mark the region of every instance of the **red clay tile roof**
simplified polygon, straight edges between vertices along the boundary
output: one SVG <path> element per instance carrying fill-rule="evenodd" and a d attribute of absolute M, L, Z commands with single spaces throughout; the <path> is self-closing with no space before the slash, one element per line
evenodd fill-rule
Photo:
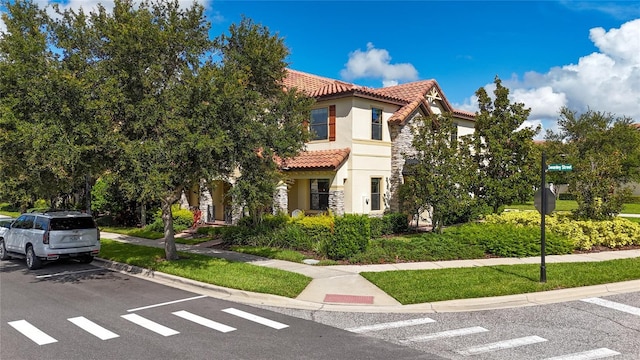
<path fill-rule="evenodd" d="M 342 148 L 344 149 L 327 150 L 305 151 L 302 152 L 296 157 L 284 160 L 280 160 L 280 165 L 283 170 L 301 170 L 320 169 L 335 170 L 348 159 L 350 152 L 350 148 Z"/>
<path fill-rule="evenodd" d="M 420 105 L 427 106 L 425 96 L 434 86 L 440 95 L 442 92 L 435 80 L 426 80 L 408 83 L 384 88 L 374 89 L 302 72 L 290 69 L 287 69 L 287 76 L 284 80 L 284 84 L 285 88 L 297 88 L 315 98 L 324 98 L 336 96 L 352 95 L 372 98 L 393 103 L 401 106 L 400 109 L 393 114 L 389 121 L 394 122 L 402 122 L 417 109 Z M 448 110 L 459 116 L 474 120 L 475 114 L 470 112 L 454 109 L 448 101 L 443 96 L 443 101 Z"/>
<path fill-rule="evenodd" d="M 634 123 L 636 124 L 632 124 L 632 126 L 636 127 L 639 131 L 640 129 L 640 123 Z"/>

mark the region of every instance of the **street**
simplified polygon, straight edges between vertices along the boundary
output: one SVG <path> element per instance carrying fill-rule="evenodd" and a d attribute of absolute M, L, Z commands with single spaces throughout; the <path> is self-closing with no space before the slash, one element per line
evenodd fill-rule
<path fill-rule="evenodd" d="M 379 313 L 354 313 L 294 310 L 281 308 L 268 308 L 282 313 L 316 321 L 339 328 L 436 354 L 448 359 L 498 359 L 502 360 L 547 359 L 561 360 L 578 359 L 582 360 L 606 358 L 631 360 L 640 358 L 640 292 L 597 298 L 592 298 L 555 304 L 496 310 L 448 313 L 385 314 Z"/>
<path fill-rule="evenodd" d="M 81 360 L 92 359 L 271 359 L 442 359 L 424 351 L 335 328 L 315 322 L 184 291 L 93 266 L 72 262 L 52 263 L 36 271 L 27 271 L 23 259 L 0 262 L 0 358 L 16 360 L 25 359 Z"/>

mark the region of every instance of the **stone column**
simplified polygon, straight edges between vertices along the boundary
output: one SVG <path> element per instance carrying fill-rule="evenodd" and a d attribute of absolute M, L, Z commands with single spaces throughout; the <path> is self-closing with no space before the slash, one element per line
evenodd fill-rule
<path fill-rule="evenodd" d="M 341 216 L 345 214 L 344 205 L 344 190 L 334 190 L 329 192 L 329 208 L 335 216 Z"/>
<path fill-rule="evenodd" d="M 275 195 L 274 193 L 273 214 L 276 215 L 279 213 L 283 213 L 288 214 L 288 189 L 286 183 L 280 183 L 276 188 Z"/>

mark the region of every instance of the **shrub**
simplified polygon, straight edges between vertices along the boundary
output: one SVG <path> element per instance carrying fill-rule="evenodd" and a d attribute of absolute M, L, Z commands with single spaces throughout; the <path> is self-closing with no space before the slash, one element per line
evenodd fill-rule
<path fill-rule="evenodd" d="M 547 231 L 571 239 L 574 249 L 589 250 L 596 246 L 602 246 L 613 248 L 629 245 L 640 245 L 640 225 L 623 218 L 616 218 L 612 220 L 595 221 L 591 220 L 574 220 L 566 215 L 554 215 L 546 217 L 545 223 Z M 499 215 L 495 215 L 487 216 L 486 220 L 488 223 L 501 224 L 513 224 L 519 226 L 533 226 L 540 228 L 540 216 L 537 212 L 530 211 L 526 212 L 510 212 Z"/>
<path fill-rule="evenodd" d="M 336 217 L 335 222 L 333 235 L 328 241 L 324 249 L 326 256 L 333 260 L 346 259 L 358 253 L 366 250 L 370 237 L 370 220 L 368 216 L 364 215 L 354 215 L 348 214 L 342 217 Z"/>
<path fill-rule="evenodd" d="M 391 213 L 385 214 L 383 218 L 387 220 L 390 227 L 391 233 L 396 234 L 404 233 L 408 231 L 409 227 L 408 218 L 408 214 L 398 213 Z"/>
<path fill-rule="evenodd" d="M 183 231 L 189 228 L 193 225 L 193 213 L 187 209 L 183 209 L 178 205 L 176 204 L 172 206 L 173 224 L 173 228 L 176 233 Z M 153 223 L 145 226 L 145 230 L 151 231 L 164 232 L 164 226 L 161 215 L 161 211 L 160 209 L 155 212 L 154 219 Z"/>

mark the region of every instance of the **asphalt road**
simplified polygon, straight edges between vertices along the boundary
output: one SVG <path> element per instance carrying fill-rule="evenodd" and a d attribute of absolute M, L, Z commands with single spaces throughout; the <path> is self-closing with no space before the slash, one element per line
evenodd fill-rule
<path fill-rule="evenodd" d="M 321 323 L 435 354 L 448 359 L 517 360 L 538 359 L 571 360 L 584 360 L 605 358 L 635 360 L 640 359 L 640 288 L 639 292 L 546 305 L 497 310 L 453 313 L 397 314 L 363 313 L 345 313 L 321 311 L 309 311 L 264 307 L 271 310 L 305 319 L 312 319 Z"/>
<path fill-rule="evenodd" d="M 329 326 L 317 322 L 184 291 L 93 266 L 70 262 L 50 264 L 36 271 L 27 271 L 23 260 L 0 261 L 0 359 L 86 360 L 91 359 L 155 359 L 385 359 L 443 359 L 426 351 Z"/>

